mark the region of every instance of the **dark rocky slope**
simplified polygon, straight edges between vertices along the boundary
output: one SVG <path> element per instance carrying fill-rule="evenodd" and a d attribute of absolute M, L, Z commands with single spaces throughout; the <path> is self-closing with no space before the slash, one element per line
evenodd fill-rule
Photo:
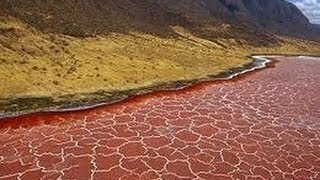
<path fill-rule="evenodd" d="M 160 36 L 175 35 L 170 27 L 176 25 L 181 26 L 191 31 L 196 35 L 211 39 L 218 37 L 243 39 L 249 42 L 255 42 L 262 37 L 273 42 L 275 38 L 272 33 L 282 34 L 301 37 L 314 38 L 319 31 L 312 27 L 307 18 L 294 5 L 283 0 L 177 0 L 120 0 L 116 1 L 112 0 L 10 0 L 0 0 L 0 15 L 5 16 L 14 16 L 35 27 L 44 32 L 57 33 L 80 37 L 93 36 L 97 34 L 115 32 L 127 33 L 133 31 L 140 31 L 146 33 L 156 34 Z M 222 28 L 227 24 L 231 25 L 231 28 Z"/>

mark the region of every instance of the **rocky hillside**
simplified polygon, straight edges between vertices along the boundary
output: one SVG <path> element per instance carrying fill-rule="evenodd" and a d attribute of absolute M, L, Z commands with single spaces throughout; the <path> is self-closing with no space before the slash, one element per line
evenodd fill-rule
<path fill-rule="evenodd" d="M 59 33 L 79 37 L 85 37 L 113 32 L 128 33 L 134 31 L 139 31 L 145 33 L 155 34 L 161 36 L 171 36 L 176 34 L 172 30 L 172 26 L 181 26 L 199 36 L 211 39 L 218 37 L 241 39 L 248 41 L 256 42 L 257 39 L 269 37 L 268 39 L 272 41 L 272 37 L 265 31 L 277 32 L 282 34 L 302 37 L 306 34 L 312 38 L 315 34 L 305 33 L 310 31 L 311 25 L 308 20 L 294 5 L 282 0 L 183 0 L 121 0 L 117 1 L 111 0 L 23 0 L 0 0 L 0 16 L 12 16 L 17 18 L 46 33 Z"/>

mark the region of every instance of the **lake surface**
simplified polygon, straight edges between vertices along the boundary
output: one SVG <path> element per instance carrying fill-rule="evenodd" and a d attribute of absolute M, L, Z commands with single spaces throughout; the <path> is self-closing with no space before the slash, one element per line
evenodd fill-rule
<path fill-rule="evenodd" d="M 226 81 L 202 83 L 183 90 L 168 92 L 158 92 L 132 98 L 121 103 L 78 112 L 36 114 L 1 120 L 0 125 L 0 179 L 37 179 L 41 178 L 48 179 L 91 179 L 158 179 L 198 178 L 203 179 L 286 179 L 320 179 L 320 62 L 318 58 L 298 57 L 278 57 L 275 66 Z"/>

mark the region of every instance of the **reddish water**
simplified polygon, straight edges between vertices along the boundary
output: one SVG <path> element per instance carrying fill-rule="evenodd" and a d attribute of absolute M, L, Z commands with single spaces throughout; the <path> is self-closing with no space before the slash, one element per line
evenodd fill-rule
<path fill-rule="evenodd" d="M 135 98 L 119 104 L 78 112 L 32 115 L 9 119 L 0 121 L 0 179 L 108 179 L 178 179 L 182 178 L 217 179 L 320 179 L 320 61 L 312 60 L 303 60 L 295 58 L 282 59 L 276 64 L 276 68 L 269 68 L 246 76 L 236 80 L 219 83 L 207 83 L 199 85 L 177 92 L 154 93 Z"/>

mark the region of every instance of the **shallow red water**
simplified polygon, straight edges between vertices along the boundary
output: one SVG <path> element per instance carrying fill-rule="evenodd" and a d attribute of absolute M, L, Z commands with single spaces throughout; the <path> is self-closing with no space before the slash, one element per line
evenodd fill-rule
<path fill-rule="evenodd" d="M 236 80 L 219 83 L 205 83 L 177 92 L 153 93 L 139 97 L 114 105 L 78 112 L 32 115 L 9 119 L 0 121 L 0 179 L 108 179 L 181 179 L 278 179 L 320 179 L 320 61 L 312 60 L 303 60 L 295 58 L 282 59 L 276 64 L 276 68 L 269 68 L 246 76 Z"/>

